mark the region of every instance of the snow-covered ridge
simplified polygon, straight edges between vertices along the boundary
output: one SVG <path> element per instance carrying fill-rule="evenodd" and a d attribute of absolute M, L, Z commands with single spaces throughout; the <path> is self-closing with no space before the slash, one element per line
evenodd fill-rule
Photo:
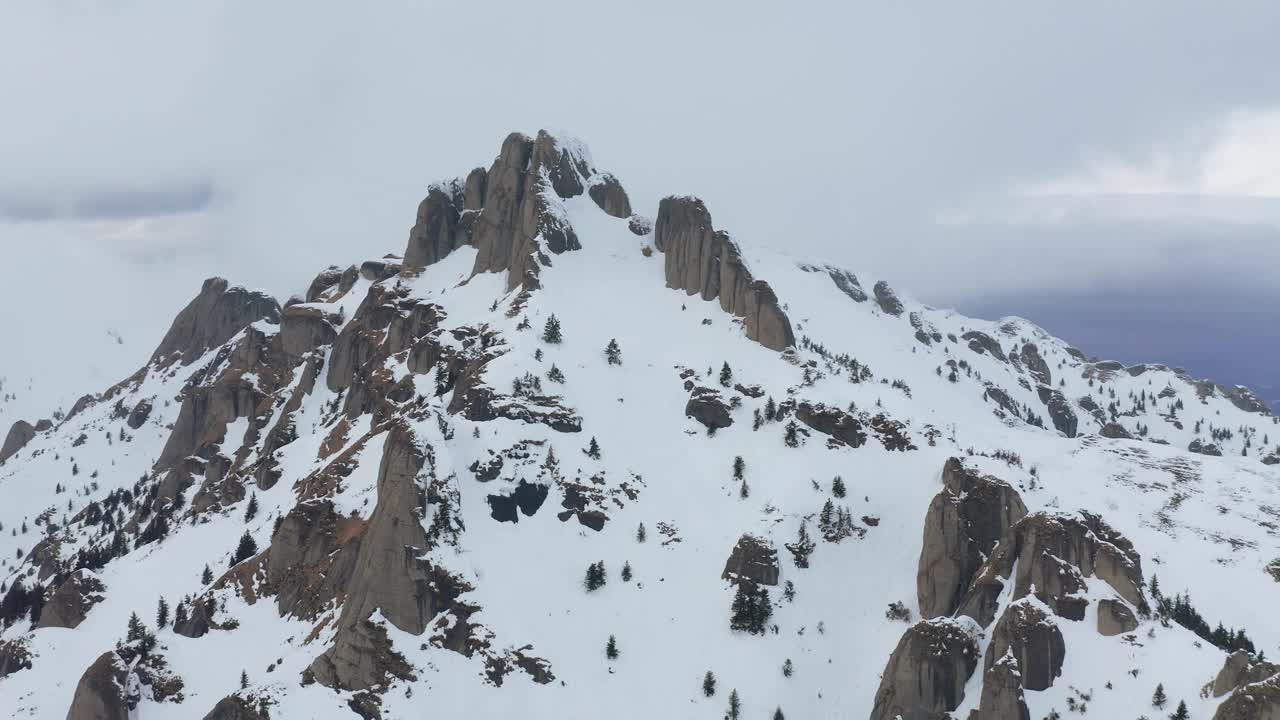
<path fill-rule="evenodd" d="M 320 272 L 303 297 L 285 303 L 209 280 L 144 367 L 55 423 L 21 429 L 0 468 L 0 716 L 83 716 L 96 706 L 174 718 L 381 716 L 595 717 L 608 696 L 624 717 L 722 717 L 734 690 L 744 717 L 956 713 L 1023 707 L 1036 719 L 1084 704 L 1099 718 L 1147 715 L 1156 684 L 1206 718 L 1270 676 L 1256 657 L 1210 693 L 1227 653 L 1173 621 L 1175 595 L 1186 591 L 1206 623 L 1245 630 L 1256 649 L 1276 653 L 1280 629 L 1266 621 L 1279 587 L 1280 427 L 1242 394 L 1165 367 L 1099 363 L 1023 319 L 977 320 L 927 306 L 853 270 L 791 259 L 728 236 L 696 197 L 673 197 L 635 213 L 619 179 L 597 168 L 583 145 L 548 133 L 512 134 L 490 166 L 428 189 L 403 253 Z M 1024 650 L 1048 647 L 1057 663 L 1032 667 Z M 924 694 L 909 680 L 950 677 Z"/>

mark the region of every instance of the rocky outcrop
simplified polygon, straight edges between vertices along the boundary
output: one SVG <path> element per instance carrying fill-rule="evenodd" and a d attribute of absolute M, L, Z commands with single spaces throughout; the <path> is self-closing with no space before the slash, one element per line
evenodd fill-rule
<path fill-rule="evenodd" d="M 627 194 L 619 181 L 611 173 L 601 173 L 594 178 L 588 190 L 589 196 L 601 210 L 615 218 L 627 218 L 633 214 Z"/>
<path fill-rule="evenodd" d="M 938 618 L 919 622 L 906 631 L 893 652 L 881 677 L 870 720 L 943 720 L 963 702 L 965 686 L 977 665 L 978 647 L 972 626 L 953 619 Z"/>
<path fill-rule="evenodd" d="M 661 201 L 654 233 L 656 249 L 664 253 L 664 266 L 667 287 L 684 291 L 690 295 L 698 295 L 705 301 L 718 300 L 723 311 L 743 319 L 747 336 L 768 348 L 780 351 L 796 343 L 790 323 L 771 287 L 766 282 L 755 279 L 747 266 L 739 248 L 726 233 L 714 230 L 710 214 L 700 199 L 686 196 L 668 196 Z"/>
<path fill-rule="evenodd" d="M 144 399 L 139 401 L 129 413 L 126 420 L 127 425 L 132 429 L 137 430 L 143 425 L 150 416 L 153 409 L 153 404 L 149 399 Z"/>
<path fill-rule="evenodd" d="M 1039 385 L 1052 386 L 1052 373 L 1047 363 L 1040 354 L 1037 346 L 1033 343 L 1025 343 L 1022 347 L 1019 355 L 1022 363 Z"/>
<path fill-rule="evenodd" d="M 471 243 L 470 228 L 459 221 L 465 209 L 465 189 L 457 180 L 447 184 L 433 184 L 428 190 L 428 194 L 419 205 L 415 225 L 411 228 L 408 244 L 404 256 L 404 268 L 409 271 L 420 270 L 437 262 L 459 247 Z M 473 189 L 473 194 L 483 198 L 483 177 L 476 181 L 480 190 Z"/>
<path fill-rule="evenodd" d="M 993 629 L 985 658 L 985 668 L 989 670 L 996 666 L 998 660 L 1007 654 L 1013 657 L 1020 672 L 1020 681 L 1025 690 L 1047 690 L 1061 673 L 1065 655 L 1065 641 L 1056 621 L 1029 597 L 1010 603 Z"/>
<path fill-rule="evenodd" d="M 1132 439 L 1132 436 L 1123 425 L 1115 422 L 1109 422 L 1102 427 L 1099 433 L 1102 437 L 1113 439 Z"/>
<path fill-rule="evenodd" d="M 269 556 L 266 560 L 266 580 L 275 591 L 279 614 L 311 620 L 330 607 L 344 591 L 353 573 L 364 523 L 358 518 L 345 518 L 338 516 L 329 500 L 298 503 L 281 521 L 272 536 Z"/>
<path fill-rule="evenodd" d="M 67 716 L 67 720 L 129 720 L 130 709 L 127 697 L 128 667 L 115 651 L 109 651 L 98 657 L 83 674 L 77 686 Z"/>
<path fill-rule="evenodd" d="M 1030 720 L 1030 714 L 1026 702 L 1017 660 L 1010 654 L 1006 654 L 984 672 L 979 708 L 969 713 L 968 720 Z"/>
<path fill-rule="evenodd" d="M 746 582 L 752 584 L 777 585 L 779 578 L 779 567 L 776 549 L 768 540 L 744 533 L 739 539 L 727 560 L 721 578 L 736 583 Z"/>
<path fill-rule="evenodd" d="M 846 270 L 827 265 L 818 266 L 807 264 L 800 264 L 799 267 L 806 272 L 827 274 L 839 290 L 853 301 L 859 303 L 864 302 L 869 298 L 854 274 Z"/>
<path fill-rule="evenodd" d="M 1115 599 L 1103 599 L 1098 602 L 1097 615 L 1097 629 L 1100 634 L 1106 636 L 1118 635 L 1134 631 L 1138 626 L 1138 619 L 1130 607 L 1122 601 Z"/>
<path fill-rule="evenodd" d="M 271 716 L 266 702 L 256 698 L 246 697 L 240 694 L 234 694 L 222 698 L 209 713 L 204 716 L 203 720 L 270 720 Z"/>
<path fill-rule="evenodd" d="M 11 427 L 6 436 L 3 444 L 0 448 L 0 464 L 17 453 L 29 443 L 36 436 L 36 429 L 29 423 L 19 419 Z"/>
<path fill-rule="evenodd" d="M 1232 693 L 1218 708 L 1213 716 L 1213 720 L 1280 720 L 1280 673 L 1264 681 L 1243 686 Z"/>
<path fill-rule="evenodd" d="M 1221 449 L 1214 443 L 1207 443 L 1197 438 L 1191 441 L 1188 447 L 1188 451 L 1194 453 L 1208 456 L 1221 457 L 1222 453 Z"/>
<path fill-rule="evenodd" d="M 942 471 L 943 488 L 934 498 L 929 507 L 924 524 L 924 535 L 917 576 L 918 603 L 922 617 L 949 616 L 957 609 L 970 582 L 1003 534 L 1027 515 L 1027 509 L 1017 491 L 1003 481 L 965 468 L 961 459 L 953 457 L 947 460 Z"/>
<path fill-rule="evenodd" d="M 103 599 L 105 588 L 101 582 L 91 571 L 83 569 L 71 574 L 53 593 L 46 603 L 41 613 L 38 627 L 75 628 L 85 619 L 90 609 Z"/>
<path fill-rule="evenodd" d="M 1263 681 L 1280 673 L 1280 665 L 1257 660 L 1245 650 L 1238 650 L 1228 656 L 1223 666 L 1210 687 L 1213 698 L 1222 697 L 1242 687 Z"/>
<path fill-rule="evenodd" d="M 1095 515 L 1082 511 L 1075 513 L 1036 512 L 1028 515 L 1006 532 L 971 584 L 957 613 L 973 618 L 984 628 L 993 622 L 998 598 L 1008 582 L 1013 582 L 1010 600 L 1017 600 L 1032 594 L 1059 616 L 1074 620 L 1083 620 L 1087 601 L 1084 596 L 1088 576 L 1105 582 L 1127 602 L 1145 614 L 1149 610 L 1144 594 L 1140 559 L 1131 542 Z"/>
<path fill-rule="evenodd" d="M 801 401 L 795 405 L 795 417 L 812 429 L 830 436 L 844 444 L 857 449 L 866 443 L 867 435 L 863 423 L 856 417 L 838 408 L 820 403 L 812 404 L 806 401 Z"/>
<path fill-rule="evenodd" d="M 25 639 L 16 638 L 11 640 L 0 640 L 0 679 L 17 672 L 33 668 L 32 658 Z"/>
<path fill-rule="evenodd" d="M 685 409 L 685 416 L 694 419 L 712 431 L 722 428 L 731 426 L 733 422 L 728 404 L 723 400 L 720 392 L 712 388 L 699 386 L 692 390 Z"/>
<path fill-rule="evenodd" d="M 999 342 L 986 333 L 978 331 L 967 331 L 960 337 L 968 342 L 968 347 L 973 351 L 979 354 L 988 354 L 1003 362 L 1007 362 L 1008 359 L 1000 345 Z"/>
<path fill-rule="evenodd" d="M 335 325 L 341 325 L 341 319 L 330 315 L 320 306 L 309 304 L 295 304 L 284 309 L 281 320 L 280 337 L 284 352 L 293 359 L 299 359 L 314 349 L 332 344 L 338 334 Z"/>
<path fill-rule="evenodd" d="M 899 316 L 904 310 L 904 305 L 893 290 L 886 281 L 882 280 L 876 283 L 873 287 L 873 293 L 877 303 L 883 312 L 893 316 Z"/>
<path fill-rule="evenodd" d="M 653 221 L 651 218 L 637 214 L 632 214 L 628 219 L 628 229 L 635 235 L 642 237 L 650 235 L 653 231 Z"/>
<path fill-rule="evenodd" d="M 250 291 L 240 287 L 230 287 L 227 280 L 215 277 L 205 281 L 199 294 L 177 316 L 152 356 L 152 362 L 171 362 L 175 359 L 185 365 L 192 363 L 209 350 L 221 346 L 246 327 L 260 320 L 277 323 L 280 317 L 280 305 L 275 299 L 263 293 Z"/>
<path fill-rule="evenodd" d="M 1045 404 L 1047 412 L 1055 428 L 1069 438 L 1076 438 L 1078 427 L 1078 419 L 1066 397 L 1060 391 L 1046 386 L 1042 385 L 1037 387 L 1037 392 L 1041 402 Z"/>

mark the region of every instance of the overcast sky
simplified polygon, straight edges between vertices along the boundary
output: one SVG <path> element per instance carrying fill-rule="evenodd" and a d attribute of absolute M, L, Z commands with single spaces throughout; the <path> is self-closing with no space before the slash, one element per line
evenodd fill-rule
<path fill-rule="evenodd" d="M 1280 299 L 1280 47 L 1277 3 L 1076 2 L 1063 4 L 937 3 L 928 13 L 912 3 L 605 2 L 469 3 L 303 3 L 50 0 L 8 4 L 0 28 L 0 263 L 0 312 L 10 315 L 0 377 L 72 377 L 81 393 L 141 362 L 203 277 L 216 273 L 284 297 L 301 290 L 320 267 L 401 251 L 426 184 L 490 163 L 508 131 L 556 127 L 586 140 L 598 165 L 619 175 L 639 210 L 652 212 L 665 193 L 695 193 L 706 199 L 716 221 L 742 241 L 835 261 L 938 305 L 1017 308 L 1017 298 L 1074 297 L 1135 287 L 1182 287 L 1188 294 L 1243 287 L 1260 304 Z M 74 358 L 74 348 L 117 328 L 129 349 Z"/>

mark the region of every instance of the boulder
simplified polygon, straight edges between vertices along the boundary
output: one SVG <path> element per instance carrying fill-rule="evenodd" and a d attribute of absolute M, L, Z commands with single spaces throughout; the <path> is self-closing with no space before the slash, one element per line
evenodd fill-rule
<path fill-rule="evenodd" d="M 984 665 L 988 671 L 997 665 L 997 660 L 1009 655 L 1013 657 L 1020 672 L 1020 682 L 1025 689 L 1038 691 L 1048 689 L 1062 672 L 1065 655 L 1065 640 L 1055 620 L 1031 598 L 1024 598 L 1010 604 L 992 630 Z"/>
<path fill-rule="evenodd" d="M 203 720 L 270 720 L 268 704 L 256 698 L 244 696 L 238 693 L 222 698 L 211 711 L 204 716 Z"/>
<path fill-rule="evenodd" d="M 73 573 L 58 586 L 46 603 L 41 613 L 37 628 L 76 628 L 86 617 L 89 610 L 103 599 L 105 587 L 92 571 L 83 568 Z"/>
<path fill-rule="evenodd" d="M 1010 600 L 1021 599 L 1031 593 L 1058 615 L 1073 620 L 1083 620 L 1087 601 L 1079 595 L 1085 590 L 1085 577 L 1095 577 L 1105 582 L 1126 601 L 1144 614 L 1149 610 L 1144 594 L 1140 559 L 1131 542 L 1094 514 L 1082 511 L 1074 513 L 1037 512 L 1029 514 L 1007 531 L 974 579 L 960 605 L 958 613 L 972 618 L 985 628 L 993 621 L 999 596 L 1010 579 L 1014 583 Z"/>
<path fill-rule="evenodd" d="M 67 714 L 67 720 L 129 720 L 130 710 L 127 695 L 129 669 L 123 660 L 112 650 L 98 657 L 84 672 L 75 690 L 72 702 Z"/>
<path fill-rule="evenodd" d="M 806 401 L 800 401 L 795 407 L 795 417 L 809 427 L 827 435 L 853 448 L 859 448 L 866 442 L 867 436 L 863 423 L 856 417 L 836 407 L 820 403 L 812 404 Z"/>
<path fill-rule="evenodd" d="M 766 539 L 744 533 L 739 539 L 727 560 L 721 578 L 736 583 L 745 582 L 773 586 L 778 584 L 779 576 L 779 567 L 776 548 Z"/>
<path fill-rule="evenodd" d="M 933 499 L 926 515 L 923 542 L 917 574 L 917 591 L 921 617 L 950 616 L 958 607 L 970 582 L 1003 534 L 1027 514 L 1027 508 L 1016 490 L 1003 481 L 965 468 L 961 459 L 953 457 L 947 460 L 942 471 L 943 488 Z"/>
<path fill-rule="evenodd" d="M 338 285 L 343 275 L 342 269 L 335 265 L 331 265 L 317 275 L 309 286 L 304 298 L 304 302 L 311 303 L 318 302 L 326 299 L 327 291 Z"/>
<path fill-rule="evenodd" d="M 21 638 L 16 638 L 11 640 L 0 640 L 0 679 L 14 673 L 32 668 L 31 654 L 27 646 L 27 641 Z"/>
<path fill-rule="evenodd" d="M 1100 634 L 1106 636 L 1113 636 L 1135 631 L 1138 626 L 1138 619 L 1130 607 L 1122 601 L 1117 599 L 1103 599 L 1098 602 L 1097 615 L 1097 629 Z"/>
<path fill-rule="evenodd" d="M 972 624 L 946 618 L 919 621 L 904 633 L 885 667 L 869 720 L 944 720 L 964 699 L 965 686 L 977 665 L 979 649 Z"/>
<path fill-rule="evenodd" d="M 1010 654 L 1005 654 L 992 666 L 985 671 L 982 686 L 982 692 L 978 709 L 970 712 L 967 720 L 1030 720 L 1030 714 L 1026 704 L 1022 680 L 1017 660 Z"/>
<path fill-rule="evenodd" d="M 1206 443 L 1197 438 L 1191 441 L 1188 447 L 1189 452 L 1210 456 L 1221 457 L 1222 453 L 1221 449 L 1215 444 L 1211 443 Z"/>
<path fill-rule="evenodd" d="M 1007 362 L 1008 358 L 998 342 L 988 334 L 978 331 L 968 331 L 961 336 L 961 338 L 968 341 L 968 347 L 974 352 L 981 354 L 988 354 L 1003 362 Z"/>
<path fill-rule="evenodd" d="M 338 335 L 334 324 L 340 324 L 339 318 L 328 315 L 322 307 L 309 304 L 300 304 L 287 307 L 282 313 L 280 335 L 283 351 L 295 361 L 314 349 L 332 344 Z"/>
<path fill-rule="evenodd" d="M 627 195 L 620 182 L 611 173 L 601 173 L 595 177 L 588 190 L 589 196 L 601 210 L 615 218 L 627 218 L 632 215 L 631 206 Z"/>
<path fill-rule="evenodd" d="M 19 419 L 11 427 L 2 446 L 0 446 L 0 464 L 17 453 L 29 443 L 36 436 L 36 429 L 29 423 Z"/>
<path fill-rule="evenodd" d="M 138 402 L 130 412 L 126 420 L 127 425 L 132 429 L 137 430 L 145 423 L 153 409 L 153 405 L 151 401 L 147 399 L 143 399 Z"/>
<path fill-rule="evenodd" d="M 691 393 L 685 409 L 686 417 L 691 417 L 712 431 L 717 429 L 731 426 L 733 422 L 728 404 L 724 401 L 720 392 L 712 388 L 698 386 L 694 388 Z"/>
<path fill-rule="evenodd" d="M 883 312 L 893 316 L 900 316 L 904 310 L 904 306 L 894 291 L 885 280 L 880 280 L 873 287 L 873 294 L 877 303 Z"/>
<path fill-rule="evenodd" d="M 1280 720 L 1280 673 L 1263 681 L 1246 685 L 1234 691 L 1217 709 L 1212 720 Z"/>
<path fill-rule="evenodd" d="M 1104 437 L 1114 439 L 1132 439 L 1132 435 L 1120 424 L 1116 422 L 1108 422 L 1102 428 L 1099 434 Z"/>
<path fill-rule="evenodd" d="M 1226 658 L 1224 665 L 1211 685 L 1211 692 L 1214 698 L 1229 694 L 1239 688 L 1266 680 L 1280 672 L 1280 666 L 1269 662 L 1255 660 L 1247 651 L 1237 650 Z"/>
<path fill-rule="evenodd" d="M 1076 437 L 1078 426 L 1078 419 L 1066 398 L 1061 391 L 1042 385 L 1037 387 L 1037 393 L 1042 403 L 1044 403 L 1055 428 L 1069 438 Z"/>
<path fill-rule="evenodd" d="M 637 214 L 632 214 L 628 219 L 628 229 L 634 234 L 641 237 L 647 236 L 653 232 L 653 220 L 645 216 Z"/>
<path fill-rule="evenodd" d="M 278 301 L 264 293 L 252 292 L 241 287 L 231 287 L 226 279 L 215 277 L 205 281 L 200 292 L 176 317 L 152 356 L 152 362 L 171 362 L 175 360 L 186 366 L 198 359 L 207 351 L 222 345 L 246 327 L 260 320 L 278 324 L 281 310 Z"/>

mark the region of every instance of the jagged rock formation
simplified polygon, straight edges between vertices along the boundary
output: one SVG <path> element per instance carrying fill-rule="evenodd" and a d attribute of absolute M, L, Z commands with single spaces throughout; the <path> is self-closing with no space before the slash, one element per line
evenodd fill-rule
<path fill-rule="evenodd" d="M 904 310 L 904 305 L 893 290 L 886 281 L 880 280 L 873 287 L 873 293 L 877 303 L 883 312 L 893 316 L 900 316 Z"/>
<path fill-rule="evenodd" d="M 24 639 L 0 641 L 0 679 L 17 672 L 33 668 L 30 652 Z"/>
<path fill-rule="evenodd" d="M 127 686 L 129 675 L 129 668 L 116 652 L 110 651 L 101 655 L 86 669 L 76 688 L 72 703 L 67 714 L 67 720 L 129 720 L 129 706 L 127 696 Z"/>
<path fill-rule="evenodd" d="M 79 570 L 72 574 L 56 589 L 43 608 L 38 627 L 76 628 L 83 621 L 94 604 L 102 600 L 105 587 L 90 570 Z"/>
<path fill-rule="evenodd" d="M 206 352 L 223 344 L 243 329 L 260 320 L 277 323 L 280 315 L 280 306 L 276 300 L 262 293 L 252 292 L 241 287 L 231 287 L 225 278 L 210 278 L 204 282 L 200 294 L 178 314 L 152 356 L 152 362 L 170 362 L 174 360 L 188 366 Z"/>
<path fill-rule="evenodd" d="M 1010 654 L 1006 654 L 985 671 L 979 707 L 968 715 L 968 720 L 1030 720 L 1030 714 L 1026 704 L 1018 661 Z"/>
<path fill-rule="evenodd" d="M 1103 426 L 1099 433 L 1103 437 L 1114 439 L 1132 439 L 1132 435 L 1119 423 L 1109 422 Z"/>
<path fill-rule="evenodd" d="M 1043 386 L 1037 387 L 1037 392 L 1042 403 L 1046 405 L 1047 411 L 1055 428 L 1069 438 L 1077 437 L 1078 419 L 1065 396 L 1059 390 Z"/>
<path fill-rule="evenodd" d="M 1020 354 L 1021 361 L 1039 385 L 1052 386 L 1052 373 L 1047 363 L 1041 355 L 1037 346 L 1032 343 L 1025 343 L 1022 347 Z"/>
<path fill-rule="evenodd" d="M 1216 444 L 1204 442 L 1199 439 L 1195 439 L 1187 446 L 1190 452 L 1209 456 L 1218 457 L 1222 457 L 1222 451 Z"/>
<path fill-rule="evenodd" d="M 977 353 L 981 354 L 985 353 L 989 354 L 1002 362 L 1007 362 L 1008 359 L 998 341 L 982 331 L 968 331 L 960 337 L 967 341 L 969 349 Z"/>
<path fill-rule="evenodd" d="M 805 400 L 795 404 L 795 417 L 806 425 L 835 439 L 853 448 L 861 447 L 866 441 L 867 435 L 863 425 L 857 418 L 842 410 L 819 403 L 814 405 Z"/>
<path fill-rule="evenodd" d="M 594 178 L 588 189 L 588 193 L 591 198 L 601 210 L 615 218 L 629 218 L 632 214 L 632 209 L 627 195 L 620 182 L 611 173 L 601 173 Z"/>
<path fill-rule="evenodd" d="M 1073 620 L 1083 619 L 1087 601 L 1078 595 L 1085 589 L 1085 577 L 1095 577 L 1105 582 L 1127 602 L 1144 614 L 1149 609 L 1142 590 L 1143 584 L 1140 558 L 1130 542 L 1095 515 L 1085 512 L 1069 514 L 1037 512 L 1028 515 L 1008 530 L 974 579 L 957 613 L 973 618 L 984 627 L 993 622 L 997 599 L 1008 581 L 1013 580 L 1012 601 L 1025 597 L 1034 589 L 1034 596 L 1058 615 Z"/>
<path fill-rule="evenodd" d="M 995 667 L 997 660 L 1008 654 L 1016 660 L 1022 686 L 1026 689 L 1039 691 L 1049 688 L 1061 673 L 1066 650 L 1063 636 L 1055 620 L 1030 598 L 1023 598 L 1010 604 L 992 630 L 985 660 L 985 668 L 989 670 Z"/>
<path fill-rule="evenodd" d="M 917 577 L 918 600 L 921 616 L 927 618 L 950 615 L 957 609 L 970 582 L 1003 534 L 1027 514 L 1027 509 L 1017 491 L 1001 480 L 966 469 L 960 459 L 952 457 L 946 462 L 942 471 L 943 488 L 931 503 L 924 522 L 924 537 Z"/>
<path fill-rule="evenodd" d="M 252 698 L 247 698 L 239 694 L 226 696 L 219 701 L 209 713 L 204 716 L 203 720 L 270 720 L 271 716 L 266 704 L 260 700 Z"/>
<path fill-rule="evenodd" d="M 747 336 L 773 350 L 781 351 L 796 344 L 790 322 L 769 284 L 754 278 L 738 248 L 727 233 L 713 229 L 711 215 L 700 199 L 684 196 L 668 196 L 661 201 L 655 227 L 654 245 L 663 255 L 667 287 L 683 290 L 690 295 L 698 295 L 705 301 L 718 299 L 723 310 L 744 320 Z"/>
<path fill-rule="evenodd" d="M 1280 673 L 1263 681 L 1243 686 L 1231 694 L 1218 708 L 1212 720 L 1280 720 Z"/>
<path fill-rule="evenodd" d="M 1106 636 L 1118 635 L 1134 631 L 1138 626 L 1138 619 L 1128 605 L 1116 599 L 1103 599 L 1098 601 L 1098 611 L 1097 629 L 1100 634 Z"/>
<path fill-rule="evenodd" d="M 1247 685 L 1261 682 L 1280 673 L 1280 666 L 1273 663 L 1257 660 L 1246 651 L 1238 650 L 1227 657 L 1222 668 L 1211 684 L 1212 697 L 1221 697 Z"/>
<path fill-rule="evenodd" d="M 748 582 L 753 584 L 778 585 L 779 569 L 776 549 L 767 540 L 744 533 L 739 539 L 726 562 L 721 578 L 735 582 Z"/>
<path fill-rule="evenodd" d="M 3 444 L 0 448 L 0 463 L 2 463 L 25 447 L 36 436 L 36 429 L 29 423 L 19 419 L 11 427 L 6 436 Z"/>
<path fill-rule="evenodd" d="M 906 631 L 892 654 L 883 673 L 869 720 L 942 720 L 963 701 L 965 686 L 977 665 L 978 646 L 970 626 L 952 619 L 938 618 L 919 622 Z"/>

